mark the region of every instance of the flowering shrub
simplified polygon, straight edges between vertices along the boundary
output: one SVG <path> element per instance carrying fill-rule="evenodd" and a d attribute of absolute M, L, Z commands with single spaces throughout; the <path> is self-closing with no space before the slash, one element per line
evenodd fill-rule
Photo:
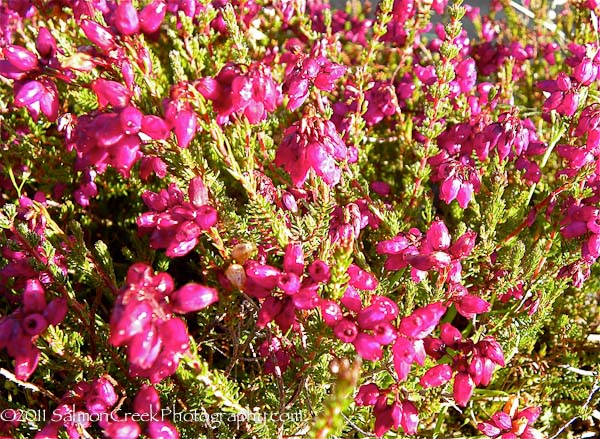
<path fill-rule="evenodd" d="M 250 438 L 469 437 L 515 439 L 598 436 L 600 310 L 600 89 L 599 3 L 595 1 L 533 2 L 492 1 L 489 13 L 456 1 L 381 0 L 376 6 L 351 2 L 341 10 L 319 0 L 151 0 L 45 1 L 13 0 L 0 4 L 0 370 L 0 438 Z"/>

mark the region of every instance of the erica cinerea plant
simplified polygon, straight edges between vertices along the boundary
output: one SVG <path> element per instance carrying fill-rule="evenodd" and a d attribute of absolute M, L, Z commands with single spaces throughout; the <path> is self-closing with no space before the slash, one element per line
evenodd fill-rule
<path fill-rule="evenodd" d="M 459 437 L 522 438 L 593 437 L 598 422 L 592 409 L 598 404 L 598 259 L 600 255 L 598 51 L 598 5 L 593 2 L 542 3 L 491 2 L 483 13 L 475 4 L 383 0 L 376 4 L 351 2 L 341 9 L 322 1 L 216 0 L 154 0 L 30 2 L 25 0 L 0 4 L 0 375 L 0 438 L 258 438 Z"/>

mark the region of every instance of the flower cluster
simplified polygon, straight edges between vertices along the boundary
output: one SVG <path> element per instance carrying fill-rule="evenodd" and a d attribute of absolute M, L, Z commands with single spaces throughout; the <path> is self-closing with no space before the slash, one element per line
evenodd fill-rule
<path fill-rule="evenodd" d="M 390 240 L 385 240 L 378 243 L 377 252 L 388 255 L 385 265 L 386 270 L 399 270 L 412 265 L 411 276 L 416 283 L 426 278 L 427 271 L 433 270 L 445 276 L 453 283 L 461 282 L 462 275 L 462 267 L 460 261 L 470 255 L 475 245 L 476 235 L 472 230 L 467 232 L 451 244 L 451 237 L 447 228 L 443 221 L 438 220 L 433 223 L 424 236 L 416 227 L 411 229 L 406 233 L 402 233 Z"/>
<path fill-rule="evenodd" d="M 357 406 L 373 406 L 373 413 L 375 417 L 374 433 L 376 437 L 381 437 L 392 428 L 397 430 L 400 426 L 404 432 L 409 435 L 415 435 L 419 421 L 418 411 L 413 402 L 406 399 L 402 400 L 399 397 L 397 387 L 391 387 L 387 389 L 380 389 L 375 383 L 369 383 L 361 386 L 355 398 L 355 402 Z M 394 393 L 394 398 L 393 402 L 389 403 L 389 393 Z"/>
<path fill-rule="evenodd" d="M 94 83 L 99 103 L 105 105 L 110 103 L 116 110 L 111 112 L 101 112 L 82 116 L 78 118 L 74 129 L 66 133 L 67 148 L 77 152 L 76 170 L 84 171 L 93 167 L 96 172 L 103 173 L 109 165 L 116 169 L 125 177 L 129 177 L 132 168 L 142 157 L 140 150 L 143 141 L 151 140 L 164 140 L 169 136 L 170 127 L 161 117 L 150 115 L 144 115 L 140 110 L 129 104 L 130 98 L 130 92 L 122 85 L 113 81 L 103 80 L 98 80 Z"/>
<path fill-rule="evenodd" d="M 150 233 L 150 247 L 156 249 L 165 248 L 168 257 L 180 257 L 192 251 L 198 243 L 201 234 L 216 224 L 217 220 L 217 213 L 215 209 L 208 205 L 208 195 L 201 177 L 196 177 L 191 181 L 188 192 L 189 201 L 185 201 L 183 192 L 174 184 L 169 185 L 167 190 L 163 189 L 160 193 L 147 191 L 141 196 L 144 202 L 152 211 L 143 214 L 136 220 L 141 234 Z"/>
<path fill-rule="evenodd" d="M 189 348 L 189 337 L 186 324 L 182 319 L 175 317 L 174 313 L 184 314 L 201 310 L 219 300 L 215 289 L 198 284 L 190 283 L 175 291 L 173 280 L 169 274 L 163 272 L 155 275 L 151 267 L 140 262 L 129 267 L 125 284 L 117 298 L 110 320 L 111 333 L 109 341 L 114 346 L 127 346 L 127 351 L 131 375 L 148 378 L 151 382 L 156 383 L 175 372 L 182 357 Z"/>
<path fill-rule="evenodd" d="M 273 81 L 269 67 L 261 63 L 256 63 L 246 68 L 245 73 L 238 64 L 228 63 L 214 78 L 208 77 L 200 79 L 195 86 L 206 99 L 213 101 L 213 108 L 217 115 L 216 119 L 219 124 L 224 124 L 230 121 L 230 117 L 235 114 L 244 115 L 251 124 L 257 124 L 266 119 L 269 113 L 273 112 L 281 102 L 282 97 L 280 87 Z"/>
<path fill-rule="evenodd" d="M 38 439 L 55 439 L 59 437 L 59 431 L 64 428 L 70 439 L 77 439 L 81 437 L 81 432 L 92 425 L 92 419 L 99 419 L 101 426 L 105 425 L 110 418 L 112 409 L 119 399 L 113 385 L 115 381 L 107 376 L 88 382 L 83 381 L 75 384 L 61 399 L 58 405 L 53 411 L 49 421 L 33 438 Z M 119 436 L 108 436 L 115 439 Z"/>
<path fill-rule="evenodd" d="M 424 347 L 428 355 L 437 360 L 450 356 L 452 364 L 442 363 L 437 365 L 427 371 L 420 380 L 420 384 L 425 388 L 442 386 L 454 377 L 453 395 L 456 403 L 461 406 L 466 406 L 476 386 L 486 386 L 490 383 L 495 366 L 505 366 L 504 356 L 500 346 L 496 340 L 488 336 L 476 343 L 469 339 L 463 340 L 460 331 L 450 324 L 445 323 L 440 326 L 440 338 L 428 337 L 424 340 Z"/>
<path fill-rule="evenodd" d="M 67 301 L 63 298 L 57 298 L 47 303 L 43 286 L 37 279 L 28 279 L 21 298 L 21 306 L 15 310 L 11 314 L 0 319 L 0 349 L 6 349 L 8 354 L 13 358 L 16 377 L 22 380 L 27 380 L 35 370 L 38 364 L 40 354 L 35 344 L 36 339 L 51 325 L 55 326 L 62 322 L 68 312 Z"/>
<path fill-rule="evenodd" d="M 511 395 L 502 410 L 495 413 L 490 421 L 479 423 L 476 427 L 485 435 L 492 438 L 513 439 L 517 438 L 530 439 L 542 439 L 546 436 L 538 430 L 532 427 L 532 426 L 539 416 L 541 412 L 540 407 L 527 407 L 521 410 L 518 409 L 519 402 L 517 396 Z"/>
<path fill-rule="evenodd" d="M 334 186 L 339 183 L 342 172 L 337 163 L 348 158 L 348 149 L 336 130 L 335 125 L 330 121 L 308 116 L 293 124 L 285 131 L 283 140 L 276 153 L 275 164 L 284 168 L 290 175 L 293 184 L 298 187 L 302 186 L 306 180 L 311 169 L 329 185 Z"/>
<path fill-rule="evenodd" d="M 298 109 L 306 100 L 309 94 L 311 84 L 320 90 L 329 91 L 333 90 L 335 81 L 344 75 L 346 71 L 346 67 L 332 62 L 324 56 L 314 54 L 308 57 L 301 57 L 297 62 L 293 69 L 289 72 L 283 85 L 283 90 L 289 97 L 287 108 L 291 111 Z"/>
<path fill-rule="evenodd" d="M 36 47 L 39 57 L 29 50 L 21 46 L 15 45 L 6 45 L 3 50 L 5 59 L 0 60 L 0 74 L 6 78 L 15 80 L 14 88 L 15 100 L 15 106 L 19 108 L 25 107 L 36 122 L 42 112 L 52 123 L 57 120 L 59 108 L 59 100 L 58 89 L 48 73 L 60 68 L 56 55 L 58 50 L 56 41 L 49 30 L 44 27 L 40 27 L 36 41 Z"/>
<path fill-rule="evenodd" d="M 383 355 L 382 347 L 393 343 L 396 338 L 396 329 L 392 323 L 398 315 L 398 306 L 392 301 L 385 297 L 373 295 L 369 306 L 363 307 L 358 293 L 353 286 L 348 286 L 343 296 L 340 300 L 341 305 L 347 309 L 345 313 L 336 302 L 329 300 L 321 300 L 320 307 L 324 322 L 333 329 L 334 335 L 341 341 L 345 343 L 352 343 L 358 353 L 362 358 L 374 361 L 381 359 Z"/>
<path fill-rule="evenodd" d="M 246 261 L 245 266 L 246 281 L 243 287 L 244 291 L 252 297 L 263 299 L 258 316 L 257 324 L 259 328 L 264 328 L 269 322 L 274 321 L 284 333 L 291 328 L 298 329 L 295 311 L 313 309 L 318 306 L 320 299 L 318 292 L 320 284 L 328 282 L 330 276 L 329 267 L 322 261 L 318 260 L 311 263 L 305 274 L 304 253 L 300 244 L 292 243 L 286 247 L 283 262 L 283 271 L 269 265 L 253 260 Z"/>

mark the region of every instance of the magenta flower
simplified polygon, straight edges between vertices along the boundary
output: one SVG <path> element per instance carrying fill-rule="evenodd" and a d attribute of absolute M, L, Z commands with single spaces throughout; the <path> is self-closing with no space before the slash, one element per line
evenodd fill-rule
<path fill-rule="evenodd" d="M 146 6 L 138 13 L 140 29 L 146 34 L 152 34 L 158 31 L 165 17 L 167 10 L 166 4 L 164 0 L 154 0 Z"/>
<path fill-rule="evenodd" d="M 257 325 L 262 329 L 273 320 L 284 332 L 291 328 L 298 329 L 298 323 L 296 319 L 296 310 L 313 309 L 320 305 L 321 300 L 317 292 L 320 284 L 328 280 L 328 276 L 324 276 L 330 269 L 321 261 L 313 262 L 312 268 L 315 263 L 320 267 L 315 280 L 310 272 L 306 273 L 302 246 L 298 243 L 290 243 L 286 248 L 283 260 L 283 271 L 275 267 L 250 260 L 245 263 L 246 280 L 243 289 L 249 295 L 263 300 L 259 311 Z M 334 317 L 330 321 L 335 321 Z"/>
<path fill-rule="evenodd" d="M 539 407 L 528 407 L 522 410 L 518 410 L 518 397 L 512 394 L 502 410 L 495 413 L 490 421 L 478 423 L 477 427 L 482 433 L 491 438 L 512 439 L 522 438 L 523 439 L 544 439 L 546 436 L 538 430 L 532 427 L 542 411 Z"/>
<path fill-rule="evenodd" d="M 183 192 L 172 183 L 168 189 L 157 193 L 146 191 L 142 196 L 144 203 L 152 210 L 141 215 L 137 221 L 140 233 L 145 234 L 150 232 L 150 247 L 156 249 L 165 248 L 167 256 L 174 257 L 180 257 L 192 251 L 196 246 L 202 233 L 217 224 L 217 213 L 214 208 L 204 203 L 209 201 L 204 199 L 200 200 L 194 197 L 194 186 L 201 182 L 201 177 L 195 177 L 190 184 L 189 195 L 190 201 L 184 201 Z"/>
<path fill-rule="evenodd" d="M 347 159 L 347 148 L 337 132 L 332 122 L 314 117 L 304 117 L 301 122 L 296 122 L 285 131 L 283 140 L 276 153 L 275 164 L 284 168 L 290 175 L 293 184 L 299 188 L 303 185 L 311 169 L 329 185 L 334 187 L 339 181 L 342 173 L 336 162 Z"/>
<path fill-rule="evenodd" d="M 291 359 L 291 354 L 293 350 L 293 346 L 290 346 L 288 341 L 279 337 L 272 337 L 270 341 L 266 340 L 261 344 L 258 350 L 259 355 L 265 359 L 264 368 L 265 373 L 278 375 L 284 372 L 289 367 Z"/>
<path fill-rule="evenodd" d="M 411 276 L 416 283 L 422 281 L 430 270 L 434 270 L 444 276 L 444 280 L 448 280 L 453 283 L 458 283 L 461 279 L 462 267 L 460 261 L 470 254 L 474 246 L 476 235 L 471 231 L 467 232 L 450 247 L 450 236 L 446 227 L 442 221 L 437 221 L 432 224 L 429 232 L 424 237 L 418 229 L 410 229 L 408 233 L 402 233 L 390 240 L 379 242 L 377 249 L 378 253 L 389 255 L 384 267 L 389 270 L 399 270 L 409 265 L 412 265 Z"/>
<path fill-rule="evenodd" d="M 333 90 L 335 81 L 345 74 L 346 67 L 330 61 L 324 56 L 314 56 L 304 58 L 300 58 L 297 62 L 295 66 L 287 76 L 283 88 L 289 99 L 287 107 L 290 111 L 294 111 L 301 106 L 308 96 L 311 84 L 321 90 L 328 91 Z"/>
<path fill-rule="evenodd" d="M 102 377 L 89 382 L 77 382 L 61 399 L 58 405 L 49 417 L 50 421 L 35 435 L 35 439 L 57 438 L 60 429 L 64 428 L 70 438 L 80 437 L 81 428 L 90 428 L 93 421 L 99 420 L 98 424 L 103 428 L 105 419 L 110 419 L 110 415 L 119 398 L 109 378 Z"/>
<path fill-rule="evenodd" d="M 84 19 L 80 21 L 80 26 L 87 38 L 99 47 L 102 51 L 108 52 L 116 46 L 116 42 L 115 35 L 112 33 L 105 27 L 95 22 L 88 19 Z"/>
<path fill-rule="evenodd" d="M 398 336 L 392 349 L 394 365 L 399 381 L 404 381 L 408 376 L 411 366 L 415 362 L 423 366 L 426 355 L 423 340 L 426 337 L 434 330 L 447 308 L 440 302 L 436 302 L 425 307 L 417 309 L 409 316 L 403 318 L 400 323 L 398 330 Z"/>
<path fill-rule="evenodd" d="M 129 104 L 131 97 L 131 92 L 119 82 L 102 79 L 97 79 L 91 82 L 91 89 L 97 94 L 99 107 L 101 110 L 109 104 L 115 108 L 121 108 L 125 107 Z"/>
<path fill-rule="evenodd" d="M 51 325 L 55 326 L 61 323 L 67 314 L 68 308 L 65 298 L 56 298 L 47 304 L 44 288 L 38 279 L 27 279 L 22 296 L 22 305 L 10 314 L 0 318 L 0 349 L 6 349 L 8 355 L 14 358 L 15 376 L 19 379 L 27 381 L 37 367 L 40 354 L 35 342 L 42 333 Z"/>
<path fill-rule="evenodd" d="M 397 429 L 401 427 L 404 432 L 409 435 L 415 435 L 419 421 L 418 411 L 416 407 L 412 402 L 407 399 L 400 399 L 397 387 L 393 386 L 387 389 L 381 389 L 374 383 L 368 383 L 361 386 L 355 398 L 355 404 L 358 406 L 373 406 L 373 413 L 375 417 L 375 421 L 374 432 L 376 437 L 380 437 L 393 428 Z M 394 393 L 394 400 L 390 403 L 387 398 L 390 393 Z"/>
<path fill-rule="evenodd" d="M 148 265 L 138 263 L 131 266 L 128 271 L 125 285 L 121 290 L 112 313 L 110 324 L 111 331 L 109 342 L 116 347 L 126 345 L 131 375 L 148 378 L 152 383 L 156 383 L 175 372 L 182 356 L 190 348 L 186 323 L 172 314 L 194 312 L 205 308 L 218 300 L 216 290 L 202 285 L 190 283 L 175 291 L 173 279 L 166 273 L 155 274 Z"/>
<path fill-rule="evenodd" d="M 443 323 L 440 329 L 440 338 L 427 337 L 424 341 L 425 353 L 438 361 L 445 357 L 447 362 L 449 357 L 452 361 L 451 365 L 446 362 L 437 365 L 430 369 L 422 376 L 420 383 L 424 388 L 441 386 L 449 382 L 454 375 L 453 395 L 456 403 L 461 406 L 466 406 L 476 386 L 487 386 L 490 382 L 496 366 L 505 366 L 504 355 L 500 346 L 494 338 L 488 336 L 475 344 L 470 340 L 463 340 L 460 331 L 448 323 Z"/>
<path fill-rule="evenodd" d="M 281 92 L 279 87 L 272 78 L 270 70 L 267 66 L 261 63 L 255 63 L 248 67 L 245 73 L 236 65 L 228 62 L 214 79 L 209 77 L 200 79 L 196 86 L 202 95 L 213 102 L 213 108 L 217 115 L 217 122 L 222 125 L 228 122 L 232 114 L 236 113 L 245 116 L 251 124 L 256 124 L 266 119 L 268 114 L 275 111 L 281 100 Z"/>
<path fill-rule="evenodd" d="M 136 10 L 131 0 L 120 0 L 112 18 L 114 25 L 121 34 L 126 36 L 133 35 L 139 32 L 140 28 L 140 21 Z"/>
<path fill-rule="evenodd" d="M 579 102 L 579 95 L 576 85 L 572 83 L 571 78 L 561 71 L 556 80 L 545 80 L 538 83 L 538 87 L 542 90 L 551 94 L 549 95 L 543 105 L 543 109 L 548 112 L 555 109 L 559 114 L 566 116 L 573 116 L 577 109 Z"/>

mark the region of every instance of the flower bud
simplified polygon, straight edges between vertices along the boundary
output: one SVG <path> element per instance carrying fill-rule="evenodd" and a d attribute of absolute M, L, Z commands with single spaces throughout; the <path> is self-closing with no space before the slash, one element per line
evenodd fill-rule
<path fill-rule="evenodd" d="M 339 305 L 335 302 L 327 299 L 322 299 L 320 302 L 320 308 L 322 317 L 326 325 L 332 327 L 343 318 L 343 314 L 341 309 Z"/>
<path fill-rule="evenodd" d="M 187 148 L 194 137 L 197 129 L 197 120 L 196 115 L 193 111 L 187 110 L 182 110 L 176 114 L 173 125 L 174 131 L 179 147 L 183 149 Z"/>
<path fill-rule="evenodd" d="M 188 196 L 191 203 L 196 207 L 200 207 L 208 204 L 209 202 L 208 191 L 201 177 L 196 175 L 190 182 L 188 190 Z"/>
<path fill-rule="evenodd" d="M 428 243 L 432 249 L 437 251 L 444 250 L 448 249 L 450 245 L 451 240 L 449 232 L 446 226 L 443 221 L 435 221 L 427 232 L 426 237 Z"/>
<path fill-rule="evenodd" d="M 584 57 L 582 61 L 574 68 L 573 75 L 577 81 L 584 85 L 588 86 L 595 80 L 598 73 L 598 66 L 594 64 L 590 58 Z"/>
<path fill-rule="evenodd" d="M 153 366 L 161 350 L 162 345 L 162 341 L 154 324 L 151 324 L 145 331 L 132 337 L 128 343 L 128 358 L 130 363 L 142 369 L 147 369 Z"/>
<path fill-rule="evenodd" d="M 29 81 L 19 88 L 18 92 L 16 92 L 15 99 L 15 106 L 20 107 L 28 106 L 32 104 L 41 100 L 42 96 L 45 92 L 43 84 L 39 81 L 33 80 L 34 81 Z"/>
<path fill-rule="evenodd" d="M 216 289 L 193 283 L 189 283 L 184 286 L 171 295 L 173 310 L 176 312 L 184 314 L 201 310 L 218 301 L 218 295 Z"/>
<path fill-rule="evenodd" d="M 39 350 L 31 342 L 27 342 L 14 357 L 14 364 L 15 376 L 19 379 L 25 381 L 31 376 L 37 367 L 40 355 Z"/>
<path fill-rule="evenodd" d="M 57 49 L 57 45 L 56 41 L 49 30 L 45 27 L 40 27 L 38 33 L 36 41 L 36 49 L 42 58 L 50 58 L 56 55 Z"/>
<path fill-rule="evenodd" d="M 143 118 L 141 131 L 149 137 L 154 140 L 165 140 L 169 135 L 169 129 L 167 125 L 164 120 L 159 117 L 151 115 L 145 115 Z"/>
<path fill-rule="evenodd" d="M 358 313 L 357 320 L 358 326 L 362 329 L 373 329 L 375 325 L 381 322 L 386 321 L 387 316 L 385 311 L 382 307 L 377 304 L 373 304 L 366 308 L 365 308 Z"/>
<path fill-rule="evenodd" d="M 3 52 L 6 59 L 10 62 L 12 66 L 21 71 L 26 72 L 36 69 L 38 66 L 38 58 L 30 51 L 20 46 L 14 45 L 9 45 L 4 48 Z"/>
<path fill-rule="evenodd" d="M 528 420 L 528 425 L 531 425 L 537 420 L 541 413 L 541 407 L 528 407 L 520 411 L 518 411 L 515 416 L 516 419 L 524 417 Z"/>
<path fill-rule="evenodd" d="M 357 406 L 370 406 L 375 405 L 380 395 L 380 391 L 378 387 L 375 383 L 368 383 L 370 384 L 365 384 L 360 387 L 354 400 Z"/>
<path fill-rule="evenodd" d="M 475 384 L 469 373 L 465 372 L 459 372 L 454 379 L 454 384 L 453 393 L 455 402 L 460 406 L 465 407 L 470 399 L 473 393 L 475 386 Z"/>
<path fill-rule="evenodd" d="M 320 298 L 316 291 L 318 287 L 317 285 L 310 285 L 310 286 L 302 288 L 295 294 L 292 296 L 292 300 L 294 307 L 305 310 L 309 309 L 313 309 L 319 306 Z"/>
<path fill-rule="evenodd" d="M 304 271 L 304 256 L 301 244 L 295 243 L 290 243 L 286 248 L 283 263 L 283 270 L 289 273 L 293 273 L 298 276 L 302 275 Z"/>
<path fill-rule="evenodd" d="M 147 34 L 151 34 L 159 30 L 161 24 L 165 17 L 167 9 L 165 2 L 162 0 L 154 0 L 140 11 L 139 18 L 140 29 Z"/>
<path fill-rule="evenodd" d="M 457 239 L 455 243 L 450 247 L 450 253 L 454 258 L 461 259 L 466 256 L 470 255 L 474 247 L 477 235 L 474 231 L 468 231 Z"/>
<path fill-rule="evenodd" d="M 340 300 L 343 306 L 344 306 L 348 309 L 357 313 L 362 309 L 362 304 L 360 296 L 357 290 L 352 286 L 348 286 L 346 289 L 344 294 Z"/>
<path fill-rule="evenodd" d="M 448 323 L 442 323 L 440 331 L 440 338 L 443 343 L 449 347 L 454 349 L 457 345 L 462 339 L 462 335 L 458 329 Z"/>
<path fill-rule="evenodd" d="M 117 346 L 121 345 L 135 335 L 145 332 L 152 321 L 152 308 L 148 302 L 133 300 L 120 310 L 118 308 L 114 311 L 111 317 L 111 331 L 110 340 L 111 344 Z"/>
<path fill-rule="evenodd" d="M 246 273 L 247 277 L 260 286 L 264 288 L 271 289 L 275 288 L 278 283 L 280 272 L 277 268 L 267 265 L 253 264 L 247 267 Z"/>
<path fill-rule="evenodd" d="M 414 404 L 411 401 L 405 400 L 401 402 L 401 409 L 402 415 L 401 419 L 400 424 L 402 428 L 406 434 L 413 435 L 416 433 L 419 420 L 418 411 Z"/>
<path fill-rule="evenodd" d="M 17 80 L 21 80 L 27 77 L 27 73 L 20 70 L 15 67 L 7 60 L 2 59 L 4 60 L 0 60 L 0 75 L 5 77 L 9 79 Z"/>
<path fill-rule="evenodd" d="M 350 285 L 354 287 L 359 289 L 372 291 L 376 289 L 378 284 L 377 279 L 371 274 L 362 269 L 355 264 L 351 264 L 348 269 L 348 273 L 350 277 Z"/>
<path fill-rule="evenodd" d="M 373 329 L 373 334 L 377 342 L 383 345 L 388 345 L 394 342 L 397 336 L 396 328 L 389 323 L 384 321 L 376 324 Z"/>
<path fill-rule="evenodd" d="M 382 346 L 376 339 L 374 336 L 361 332 L 360 332 L 352 342 L 358 354 L 363 358 L 372 361 L 376 361 L 381 359 L 383 355 Z"/>
<path fill-rule="evenodd" d="M 328 264 L 320 260 L 316 260 L 309 266 L 308 271 L 310 276 L 315 282 L 324 283 L 328 282 L 331 276 L 330 271 Z"/>
<path fill-rule="evenodd" d="M 159 395 L 154 386 L 144 385 L 138 392 L 134 399 L 133 406 L 135 413 L 144 414 L 149 414 L 158 413 L 161 407 Z"/>
<path fill-rule="evenodd" d="M 136 10 L 131 1 L 132 0 L 121 0 L 114 13 L 114 25 L 122 35 L 132 35 L 139 32 L 140 26 L 138 15 Z"/>
<path fill-rule="evenodd" d="M 80 26 L 87 38 L 95 44 L 101 49 L 105 51 L 109 51 L 115 47 L 115 38 L 113 34 L 104 27 L 88 19 L 83 19 L 80 24 Z"/>
<path fill-rule="evenodd" d="M 217 210 L 210 206 L 206 205 L 197 208 L 197 216 L 195 221 L 202 230 L 207 230 L 214 226 L 217 222 L 218 218 L 217 217 Z"/>
<path fill-rule="evenodd" d="M 102 79 L 97 79 L 92 82 L 91 87 L 98 97 L 98 102 L 100 109 L 104 108 L 108 104 L 118 108 L 127 106 L 131 98 L 131 92 L 125 87 L 118 82 Z"/>
<path fill-rule="evenodd" d="M 186 323 L 181 319 L 175 317 L 163 322 L 159 328 L 159 333 L 165 347 L 165 348 L 174 352 L 185 352 L 189 347 L 189 337 Z"/>
<path fill-rule="evenodd" d="M 441 302 L 437 302 L 418 309 L 409 316 L 403 318 L 400 323 L 399 330 L 400 333 L 408 337 L 418 339 L 423 339 L 432 332 L 445 312 L 446 308 Z"/>
<path fill-rule="evenodd" d="M 485 313 L 489 311 L 491 307 L 491 304 L 485 300 L 481 298 L 471 294 L 466 294 L 459 298 L 455 302 L 455 306 L 458 312 L 462 315 L 467 318 L 471 318 L 476 315 Z"/>
<path fill-rule="evenodd" d="M 36 279 L 28 279 L 24 290 L 22 299 L 24 311 L 27 313 L 38 313 L 43 312 L 47 305 L 45 297 L 45 293 L 42 284 Z"/>
<path fill-rule="evenodd" d="M 480 348 L 485 356 L 490 359 L 495 363 L 500 366 L 505 367 L 505 360 L 503 352 L 501 347 L 499 343 L 492 337 L 488 336 L 478 343 L 478 348 Z"/>
<path fill-rule="evenodd" d="M 142 127 L 143 113 L 136 108 L 131 106 L 126 106 L 121 112 L 119 118 L 121 127 L 126 135 L 135 135 L 140 131 Z"/>
<path fill-rule="evenodd" d="M 479 423 L 477 426 L 478 430 L 480 431 L 485 435 L 489 437 L 495 437 L 500 435 L 501 431 L 498 427 L 490 423 L 485 422 L 483 423 Z"/>
<path fill-rule="evenodd" d="M 382 296 L 374 296 L 371 300 L 371 304 L 376 306 L 380 308 L 385 315 L 385 320 L 390 321 L 394 320 L 398 315 L 399 310 L 397 304 L 390 299 L 386 297 Z"/>
<path fill-rule="evenodd" d="M 401 414 L 401 409 L 399 404 L 395 401 L 392 405 L 388 405 L 383 396 L 375 406 L 373 412 L 375 416 L 374 430 L 373 430 L 376 437 L 381 437 L 397 424 L 399 425 Z"/>
<path fill-rule="evenodd" d="M 390 240 L 381 241 L 377 245 L 377 252 L 381 254 L 399 254 L 403 252 L 408 246 L 408 240 L 403 236 L 398 236 Z"/>
<path fill-rule="evenodd" d="M 447 364 L 439 364 L 430 369 L 421 377 L 420 382 L 421 386 L 425 388 L 438 387 L 448 382 L 452 378 L 453 372 L 451 367 Z"/>

